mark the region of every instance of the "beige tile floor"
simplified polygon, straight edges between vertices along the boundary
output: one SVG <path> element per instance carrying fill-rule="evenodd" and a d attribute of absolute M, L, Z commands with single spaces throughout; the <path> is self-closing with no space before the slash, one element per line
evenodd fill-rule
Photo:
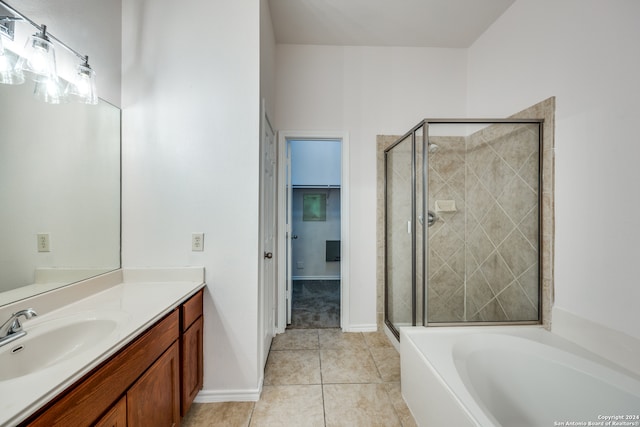
<path fill-rule="evenodd" d="M 192 408 L 182 421 L 182 427 L 288 426 L 367 427 L 404 427 L 416 425 L 401 395 L 400 386 L 400 361 L 398 353 L 383 333 L 344 333 L 337 329 L 292 329 L 274 338 L 266 365 L 263 392 L 258 402 L 236 402 L 201 404 L 193 403 Z"/>

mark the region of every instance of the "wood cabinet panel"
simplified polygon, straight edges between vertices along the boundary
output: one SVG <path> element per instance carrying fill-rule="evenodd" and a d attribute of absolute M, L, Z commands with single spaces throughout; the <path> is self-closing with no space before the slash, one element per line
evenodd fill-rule
<path fill-rule="evenodd" d="M 102 417 L 93 427 L 127 427 L 127 412 L 126 397 L 122 397 L 109 411 L 109 412 Z"/>
<path fill-rule="evenodd" d="M 180 415 L 179 350 L 178 343 L 174 343 L 145 373 L 127 392 L 127 422 L 129 427 L 171 427 L 180 425 Z"/>
<path fill-rule="evenodd" d="M 181 342 L 181 409 L 181 416 L 186 415 L 194 399 L 203 386 L 203 318 L 199 317 L 186 332 L 182 335 Z"/>
<path fill-rule="evenodd" d="M 71 426 L 77 427 L 88 426 L 94 423 L 100 415 L 106 411 L 133 383 L 179 336 L 179 318 L 177 309 L 170 314 L 103 365 L 72 386 L 68 392 L 64 393 L 31 422 L 24 423 L 24 425 L 43 427 L 62 426 L 66 427 Z"/>
<path fill-rule="evenodd" d="M 201 290 L 183 304 L 182 313 L 182 331 L 186 331 L 192 324 L 196 319 L 202 316 L 203 310 L 203 290 Z"/>

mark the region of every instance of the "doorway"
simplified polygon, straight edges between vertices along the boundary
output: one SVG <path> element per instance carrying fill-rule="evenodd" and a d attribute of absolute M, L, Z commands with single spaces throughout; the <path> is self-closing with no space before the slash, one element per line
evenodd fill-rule
<path fill-rule="evenodd" d="M 346 169 L 348 153 L 346 136 L 340 133 L 321 133 L 279 132 L 279 209 L 278 213 L 279 233 L 279 252 L 285 256 L 279 258 L 278 293 L 278 332 L 283 332 L 287 328 L 316 328 L 345 327 L 348 323 L 348 277 L 345 273 L 348 269 L 348 226 L 347 179 Z"/>

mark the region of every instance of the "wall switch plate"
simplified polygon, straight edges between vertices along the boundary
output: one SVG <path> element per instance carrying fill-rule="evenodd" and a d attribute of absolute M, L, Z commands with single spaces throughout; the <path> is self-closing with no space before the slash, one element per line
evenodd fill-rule
<path fill-rule="evenodd" d="M 38 252 L 50 252 L 50 237 L 49 233 L 40 233 L 38 234 L 37 235 L 37 248 Z"/>
<path fill-rule="evenodd" d="M 193 233 L 192 236 L 192 251 L 203 251 L 204 249 L 204 233 Z"/>

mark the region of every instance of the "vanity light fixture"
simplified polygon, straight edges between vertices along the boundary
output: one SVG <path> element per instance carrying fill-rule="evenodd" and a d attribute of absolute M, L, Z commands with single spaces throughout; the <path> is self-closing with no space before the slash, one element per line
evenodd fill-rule
<path fill-rule="evenodd" d="M 48 36 L 46 25 L 42 25 L 41 30 L 28 38 L 24 48 L 24 52 L 21 56 L 16 66 L 16 70 L 25 74 L 30 77 L 32 81 L 41 82 L 51 79 L 53 80 L 57 79 L 57 75 L 55 55 L 55 49 Z"/>
<path fill-rule="evenodd" d="M 4 35 L 13 39 L 13 23 L 26 21 L 39 31 L 29 37 L 24 47 L 24 51 L 15 64 L 11 61 L 13 54 L 3 49 L 0 43 L 0 83 L 11 84 L 19 84 L 25 81 L 25 75 L 35 82 L 34 96 L 44 102 L 58 104 L 70 100 L 93 105 L 98 104 L 98 97 L 96 91 L 95 74 L 88 62 L 88 56 L 82 55 L 48 32 L 46 25 L 39 25 L 9 5 L 4 0 L 0 0 L 0 5 L 15 16 L 0 16 L 0 34 Z M 64 88 L 57 74 L 55 52 L 53 41 L 80 59 L 81 63 L 77 66 L 75 75 Z"/>
<path fill-rule="evenodd" d="M 15 85 L 24 83 L 24 77 L 21 73 L 17 72 L 15 68 L 17 60 L 17 56 L 6 50 L 4 48 L 2 40 L 3 37 L 0 35 L 0 83 L 4 84 Z M 8 37 L 13 36 L 13 20 L 0 20 L 0 34 L 5 34 Z"/>
<path fill-rule="evenodd" d="M 98 97 L 96 92 L 95 73 L 90 66 L 88 62 L 88 56 L 85 56 L 82 63 L 76 67 L 76 75 L 69 83 L 66 88 L 65 93 L 70 99 L 74 99 L 81 103 L 91 104 L 94 105 L 98 103 Z"/>

